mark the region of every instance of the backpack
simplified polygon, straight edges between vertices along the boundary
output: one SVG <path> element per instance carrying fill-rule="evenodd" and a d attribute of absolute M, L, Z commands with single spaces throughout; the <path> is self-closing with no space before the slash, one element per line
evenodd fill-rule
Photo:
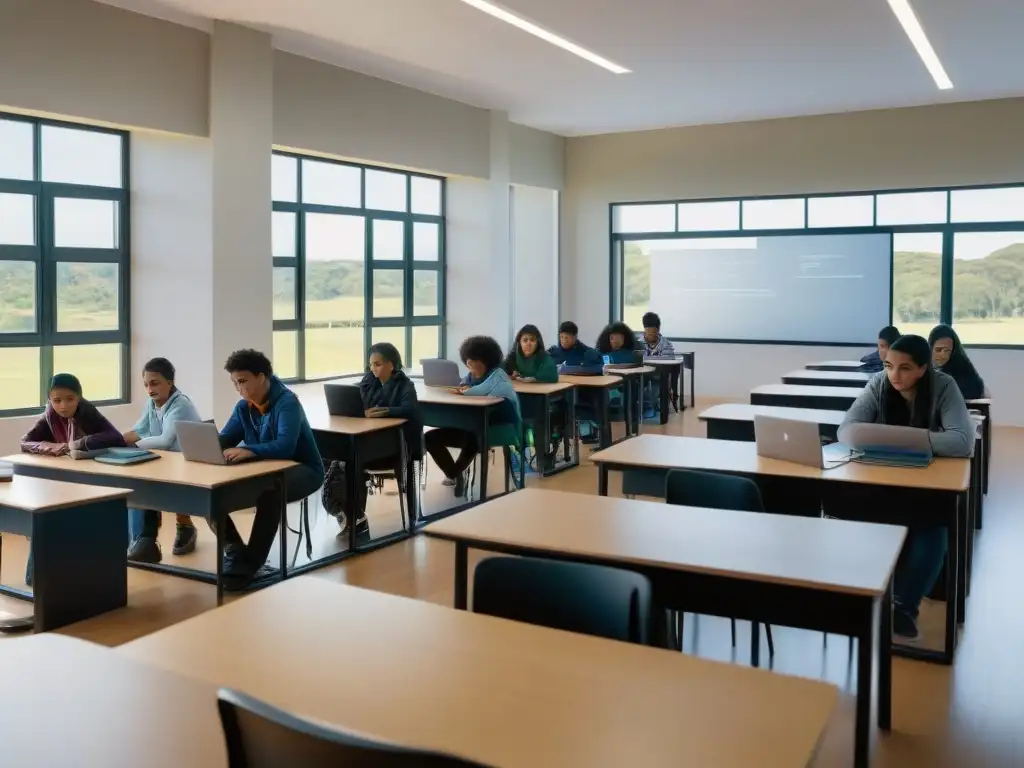
<path fill-rule="evenodd" d="M 339 461 L 331 461 L 326 469 L 324 483 L 322 487 L 321 498 L 324 509 L 332 516 L 340 520 L 344 518 L 345 514 L 344 506 L 346 482 L 344 463 Z"/>

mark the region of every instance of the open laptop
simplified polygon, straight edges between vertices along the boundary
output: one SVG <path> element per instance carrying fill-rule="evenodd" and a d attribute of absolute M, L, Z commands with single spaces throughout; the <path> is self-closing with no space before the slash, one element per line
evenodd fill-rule
<path fill-rule="evenodd" d="M 445 387 L 455 387 L 460 385 L 459 367 L 455 362 L 442 359 L 425 359 L 420 361 L 422 367 L 424 384 L 428 386 Z"/>
<path fill-rule="evenodd" d="M 755 414 L 754 419 L 756 450 L 758 456 L 782 460 L 819 468 L 827 468 L 823 452 L 818 423 L 811 421 L 793 420 Z"/>
<path fill-rule="evenodd" d="M 215 424 L 207 422 L 178 422 L 177 427 L 177 433 L 180 450 L 186 461 L 223 465 L 228 463 L 224 457 L 219 438 L 219 433 Z"/>
<path fill-rule="evenodd" d="M 933 459 L 930 436 L 928 430 L 918 428 L 869 423 L 848 424 L 844 432 L 844 439 L 853 452 L 853 460 L 863 463 L 922 468 L 929 466 Z"/>
<path fill-rule="evenodd" d="M 358 386 L 353 385 L 325 384 L 324 389 L 328 411 L 331 416 L 358 417 L 364 416 L 365 410 L 363 406 L 362 397 Z"/>

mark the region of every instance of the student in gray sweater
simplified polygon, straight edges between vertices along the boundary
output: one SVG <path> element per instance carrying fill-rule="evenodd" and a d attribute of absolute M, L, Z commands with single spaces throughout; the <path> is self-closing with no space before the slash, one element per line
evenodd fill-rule
<path fill-rule="evenodd" d="M 975 428 L 956 382 L 950 377 L 931 368 L 931 350 L 928 341 L 918 335 L 901 336 L 891 345 L 885 360 L 885 370 L 874 377 L 848 411 L 837 434 L 842 443 L 849 424 L 872 423 L 928 429 L 934 455 L 948 457 L 971 457 L 975 440 Z M 916 622 L 921 601 L 931 590 L 941 569 L 946 552 L 947 540 L 946 531 L 940 527 L 923 526 L 910 528 L 895 574 L 893 628 L 894 634 L 906 640 L 920 639 Z"/>

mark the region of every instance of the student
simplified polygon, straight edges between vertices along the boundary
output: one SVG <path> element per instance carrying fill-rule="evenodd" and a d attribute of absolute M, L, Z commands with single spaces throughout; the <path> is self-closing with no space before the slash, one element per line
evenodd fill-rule
<path fill-rule="evenodd" d="M 175 386 L 175 368 L 166 358 L 154 358 L 146 363 L 143 369 L 143 383 L 150 398 L 139 421 L 123 437 L 127 444 L 149 450 L 178 451 L 177 423 L 201 421 L 200 415 L 191 400 Z M 133 562 L 159 563 L 163 556 L 157 537 L 161 516 L 159 511 L 129 508 L 130 545 L 126 559 Z M 188 554 L 195 549 L 197 531 L 190 516 L 179 514 L 172 551 L 174 555 Z"/>
<path fill-rule="evenodd" d="M 460 386 L 449 391 L 466 396 L 487 396 L 503 398 L 504 403 L 491 418 L 490 426 L 513 426 L 517 436 L 521 431 L 521 416 L 518 398 L 510 379 L 502 367 L 503 355 L 500 346 L 492 337 L 474 336 L 466 339 L 460 347 L 460 358 L 470 371 Z M 457 498 L 465 497 L 467 489 L 467 471 L 478 453 L 487 450 L 488 446 L 479 446 L 473 433 L 457 428 L 445 427 L 432 430 L 425 434 L 425 445 L 427 451 L 447 478 L 455 481 L 454 492 Z M 459 457 L 453 461 L 448 448 L 459 448 Z"/>
<path fill-rule="evenodd" d="M 559 343 L 548 350 L 557 366 L 565 366 L 574 368 L 587 367 L 600 368 L 602 363 L 601 357 L 594 349 L 589 347 L 578 339 L 579 331 L 577 325 L 571 321 L 564 321 L 559 328 Z"/>
<path fill-rule="evenodd" d="M 123 447 L 125 443 L 120 432 L 84 397 L 80 381 L 73 374 L 59 373 L 52 377 L 49 389 L 47 406 L 44 413 L 32 428 L 21 440 L 21 451 L 52 456 L 61 456 L 77 451 L 90 452 L 115 447 Z M 30 551 L 26 569 L 25 583 L 31 586 L 33 578 L 33 559 Z"/>
<path fill-rule="evenodd" d="M 262 352 L 244 348 L 231 354 L 224 366 L 241 398 L 220 434 L 220 441 L 225 459 L 231 464 L 257 459 L 279 459 L 296 461 L 299 465 L 287 471 L 285 478 L 286 501 L 290 503 L 304 499 L 316 492 L 324 482 L 323 464 L 313 434 L 298 398 L 273 373 L 271 362 Z M 224 545 L 224 565 L 225 589 L 243 589 L 265 563 L 280 523 L 281 498 L 277 490 L 268 490 L 258 497 L 249 543 L 244 544 L 230 517 L 225 518 Z"/>
<path fill-rule="evenodd" d="M 857 423 L 875 423 L 929 429 L 933 454 L 948 457 L 970 457 L 975 441 L 975 428 L 958 387 L 951 377 L 930 368 L 931 348 L 924 338 L 915 335 L 901 336 L 888 348 L 885 358 L 885 373 L 872 379 L 847 413 L 838 431 L 838 438 L 842 442 L 849 425 Z M 917 617 L 922 598 L 929 593 L 941 569 L 947 546 L 946 532 L 942 527 L 923 525 L 910 528 L 895 575 L 893 633 L 906 640 L 918 640 Z"/>
<path fill-rule="evenodd" d="M 530 379 L 542 383 L 556 383 L 558 379 L 557 363 L 544 347 L 542 335 L 536 326 L 528 324 L 522 327 L 516 335 L 513 349 L 508 353 L 504 363 L 504 369 L 511 379 Z"/>
<path fill-rule="evenodd" d="M 949 325 L 939 324 L 931 331 L 928 341 L 932 351 L 933 366 L 955 380 L 965 400 L 977 399 L 985 396 L 986 390 L 983 381 L 967 355 L 956 332 Z"/>
<path fill-rule="evenodd" d="M 861 358 L 860 362 L 864 364 L 861 367 L 862 371 L 873 373 L 879 372 L 883 370 L 886 355 L 890 347 L 900 336 L 899 330 L 893 326 L 886 326 L 879 331 L 877 339 L 877 349 Z"/>
<path fill-rule="evenodd" d="M 651 357 L 674 358 L 674 349 L 672 343 L 660 333 L 661 323 L 660 316 L 652 312 L 643 314 L 642 322 L 644 329 L 644 357 Z"/>
<path fill-rule="evenodd" d="M 631 363 L 635 361 L 635 356 L 634 352 L 638 350 L 639 344 L 634 333 L 625 323 L 617 322 L 608 325 L 603 329 L 597 341 L 596 348 L 599 355 L 608 357 L 611 364 Z"/>

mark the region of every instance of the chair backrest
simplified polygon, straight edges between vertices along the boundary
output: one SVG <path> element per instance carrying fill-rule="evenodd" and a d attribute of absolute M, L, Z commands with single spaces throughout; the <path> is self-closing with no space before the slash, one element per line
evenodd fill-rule
<path fill-rule="evenodd" d="M 724 474 L 686 470 L 677 470 L 669 473 L 666 482 L 666 501 L 670 504 L 685 506 L 758 512 L 765 512 L 760 491 L 755 483 L 747 478 Z"/>
<path fill-rule="evenodd" d="M 347 768 L 484 768 L 479 764 L 441 753 L 416 750 L 371 740 L 319 725 L 297 717 L 237 691 L 222 688 L 218 693 L 218 707 L 227 747 L 229 768 L 336 768 L 341 765 Z"/>
<path fill-rule="evenodd" d="M 649 643 L 652 616 L 650 583 L 643 575 L 615 568 L 523 557 L 491 557 L 478 564 L 474 574 L 473 607 L 474 612 L 570 631 L 641 644 Z"/>

